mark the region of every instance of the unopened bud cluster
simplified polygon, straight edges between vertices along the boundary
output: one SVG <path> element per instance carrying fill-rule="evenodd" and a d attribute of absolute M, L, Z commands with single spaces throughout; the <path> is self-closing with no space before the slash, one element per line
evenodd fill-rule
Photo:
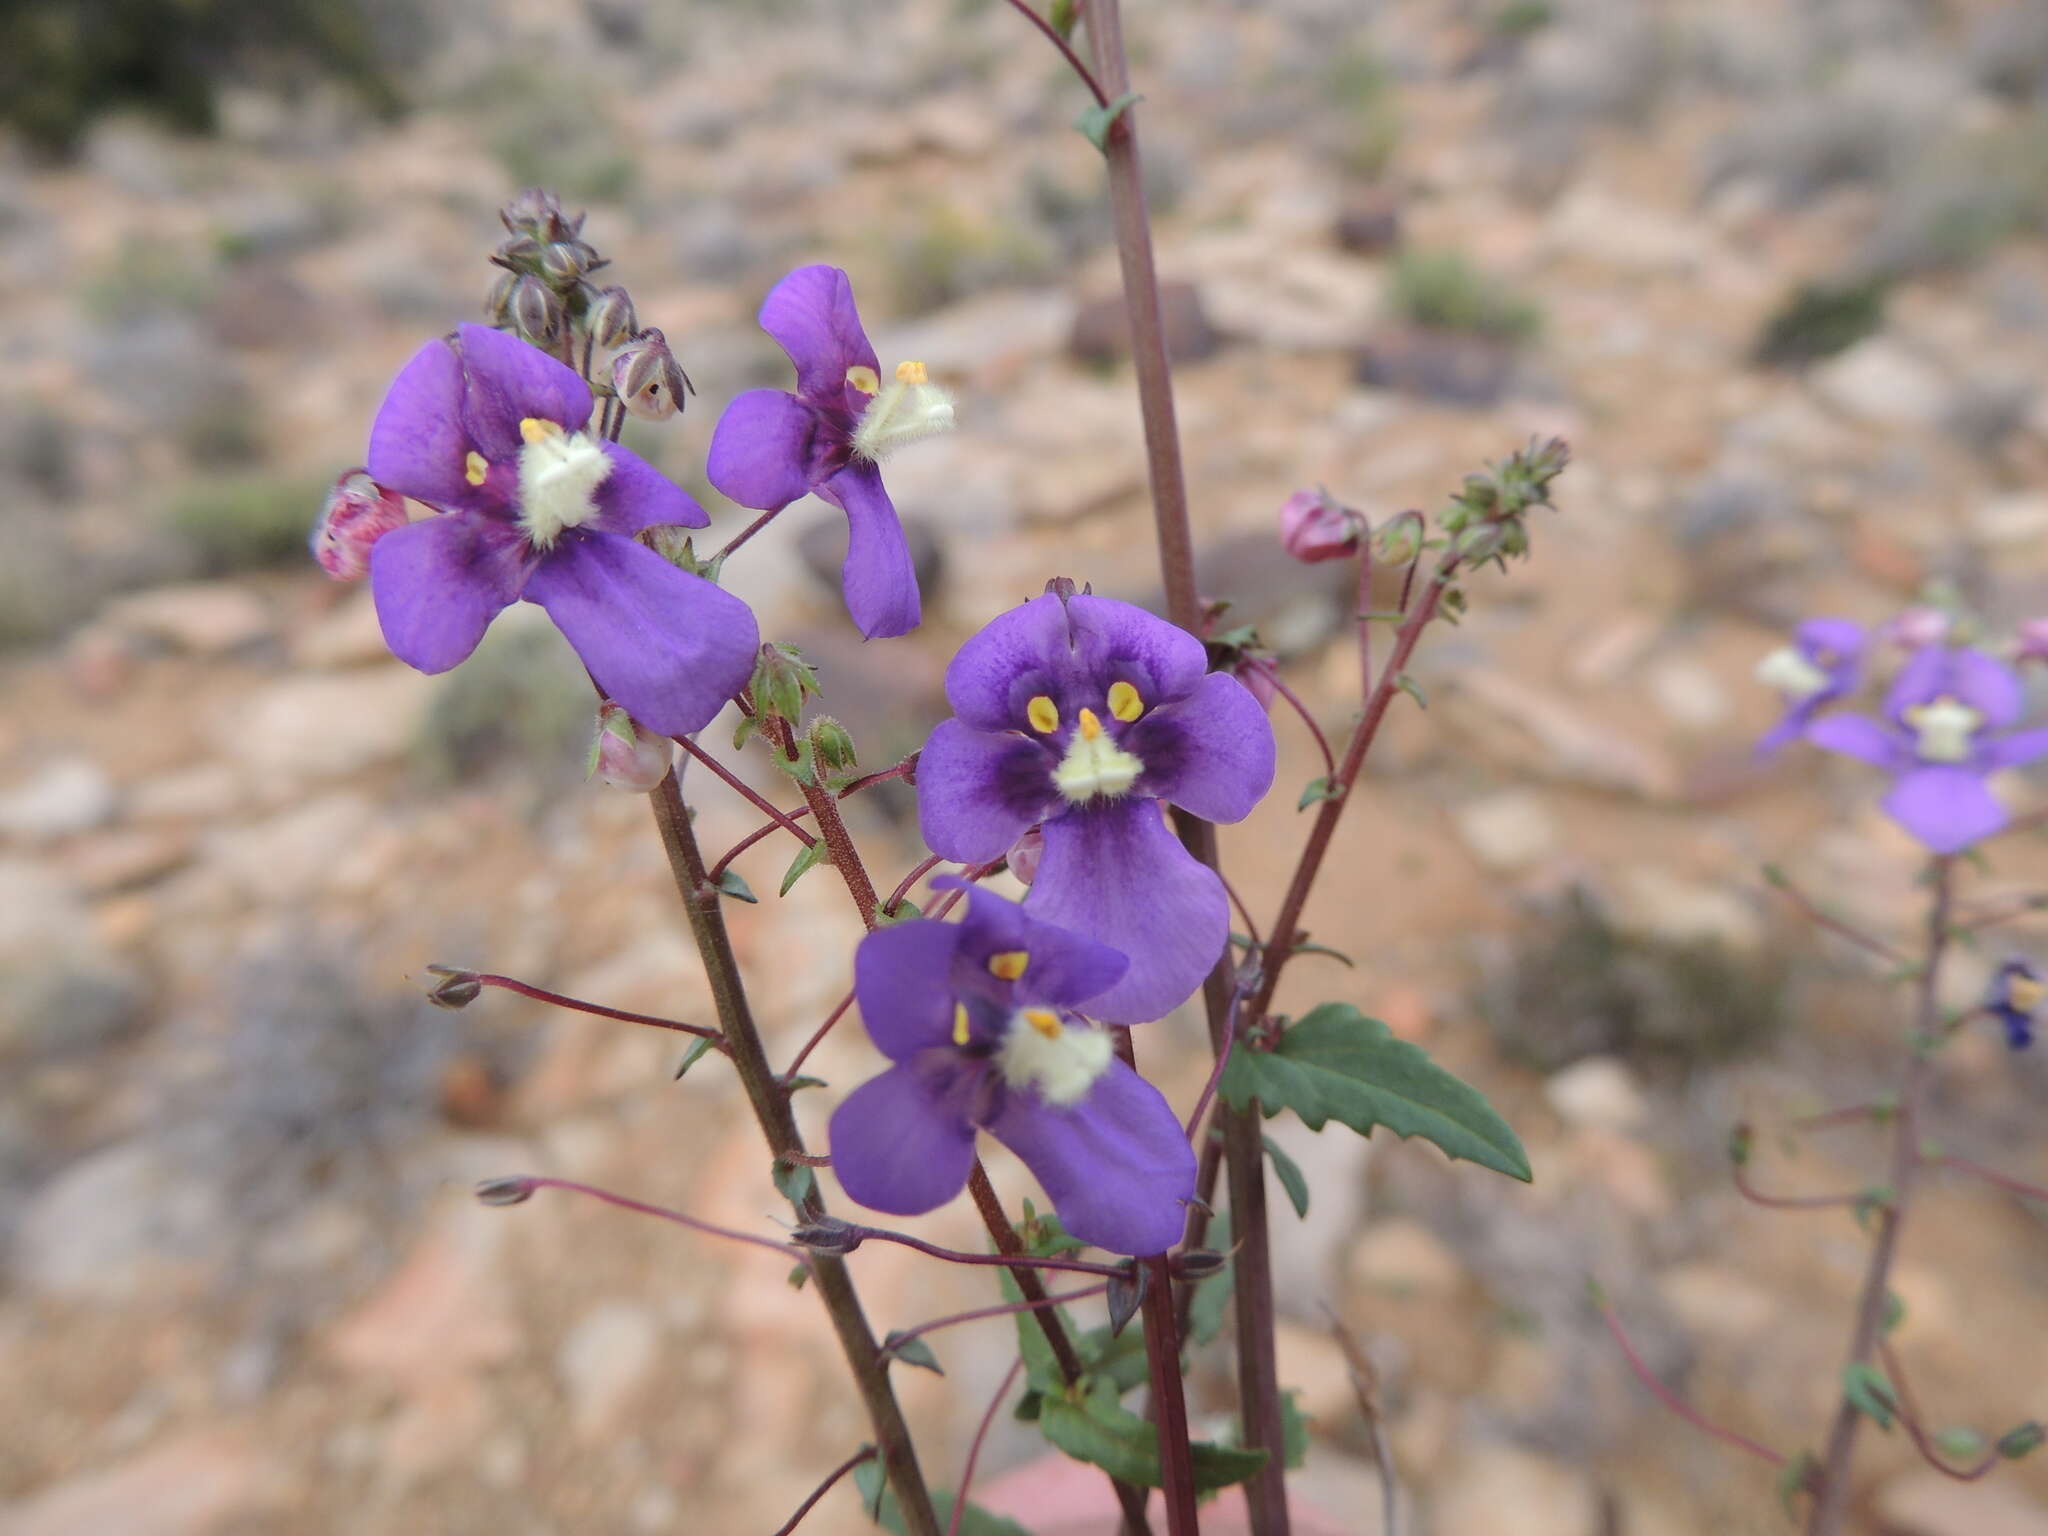
<path fill-rule="evenodd" d="M 1569 464 L 1569 447 L 1561 438 L 1536 441 L 1484 474 L 1467 475 L 1463 487 L 1440 516 L 1441 527 L 1452 538 L 1459 557 L 1472 565 L 1527 555 L 1530 542 L 1523 515 L 1536 507 L 1549 506 L 1550 486 Z"/>

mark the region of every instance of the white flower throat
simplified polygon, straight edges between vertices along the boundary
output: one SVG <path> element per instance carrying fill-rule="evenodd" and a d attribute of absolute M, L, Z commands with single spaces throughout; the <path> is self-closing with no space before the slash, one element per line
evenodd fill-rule
<path fill-rule="evenodd" d="M 1083 706 L 1078 712 L 1075 730 L 1053 774 L 1054 785 L 1070 803 L 1080 804 L 1097 797 L 1117 799 L 1129 792 L 1144 771 L 1144 762 L 1113 739 L 1093 710 Z M 1145 706 L 1134 685 L 1120 680 L 1109 688 L 1106 703 L 1112 717 L 1126 724 L 1141 717 Z M 1026 713 L 1032 730 L 1047 735 L 1059 728 L 1058 710 L 1050 696 L 1040 695 L 1030 700 Z"/>
<path fill-rule="evenodd" d="M 529 542 L 540 551 L 551 549 L 564 530 L 583 525 L 597 515 L 595 492 L 614 466 L 602 445 L 587 432 L 568 433 L 554 421 L 529 417 L 519 423 L 524 444 L 518 454 L 520 524 Z"/>
<path fill-rule="evenodd" d="M 1791 702 L 1799 702 L 1823 692 L 1830 684 L 1829 675 L 1796 648 L 1783 647 L 1765 656 L 1754 671 L 1758 681 L 1775 690 Z"/>
<path fill-rule="evenodd" d="M 1904 719 L 1915 733 L 1918 756 L 1926 762 L 1957 764 L 1967 762 L 1973 753 L 1972 737 L 1984 719 L 1979 712 L 1951 697 L 1943 696 L 1926 704 L 1905 710 Z"/>
<path fill-rule="evenodd" d="M 1012 1015 L 995 1059 L 1004 1081 L 1014 1089 L 1033 1089 L 1049 1105 L 1065 1108 L 1081 1100 L 1108 1069 L 1114 1049 L 1107 1031 L 1064 1022 L 1055 1009 L 1031 1006 Z"/>
<path fill-rule="evenodd" d="M 852 436 L 852 447 L 856 457 L 877 463 L 903 445 L 950 430 L 954 424 L 954 404 L 946 391 L 931 382 L 923 362 L 908 361 L 898 365 L 893 381 L 884 389 L 875 371 L 860 364 L 848 369 L 844 379 L 857 391 L 871 397 Z"/>

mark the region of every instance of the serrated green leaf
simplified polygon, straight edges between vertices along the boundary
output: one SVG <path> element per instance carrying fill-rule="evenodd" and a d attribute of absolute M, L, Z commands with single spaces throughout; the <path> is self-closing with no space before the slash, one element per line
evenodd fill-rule
<path fill-rule="evenodd" d="M 1311 805 L 1334 796 L 1334 788 L 1328 776 L 1319 776 L 1308 783 L 1301 795 L 1297 805 L 1297 812 L 1305 810 Z"/>
<path fill-rule="evenodd" d="M 733 739 L 733 745 L 735 752 L 743 749 L 749 739 L 758 731 L 759 725 L 758 717 L 750 714 L 742 717 L 735 729 Z"/>
<path fill-rule="evenodd" d="M 758 904 L 758 899 L 746 881 L 734 869 L 728 868 L 719 875 L 718 888 L 722 894 L 737 900 L 750 904 Z"/>
<path fill-rule="evenodd" d="M 1290 1108 L 1314 1131 L 1334 1118 L 1365 1136 L 1381 1124 L 1403 1137 L 1423 1137 L 1454 1158 L 1462 1158 L 1527 1182 L 1531 1176 L 1527 1156 L 1517 1137 L 1479 1092 L 1433 1062 L 1418 1046 L 1396 1039 L 1382 1022 L 1365 1017 L 1349 1004 L 1323 1004 L 1286 1030 L 1272 1051 L 1235 1050 L 1218 1090 L 1238 1110 L 1256 1096 L 1268 1116 Z"/>
<path fill-rule="evenodd" d="M 941 1376 L 945 1374 L 935 1354 L 925 1340 L 919 1337 L 904 1338 L 892 1332 L 883 1342 L 883 1352 L 906 1365 L 928 1370 Z"/>
<path fill-rule="evenodd" d="M 713 1041 L 709 1036 L 701 1036 L 694 1039 L 686 1051 L 674 1074 L 675 1079 L 679 1080 L 708 1052 L 712 1049 Z"/>
<path fill-rule="evenodd" d="M 779 891 L 779 896 L 786 896 L 797 881 L 805 874 L 829 859 L 829 848 L 821 837 L 799 850 L 784 876 Z"/>
<path fill-rule="evenodd" d="M 1116 1478 L 1144 1487 L 1161 1487 L 1156 1426 L 1121 1406 L 1112 1383 L 1095 1379 L 1079 1402 L 1064 1392 L 1046 1394 L 1041 1404 L 1039 1425 L 1049 1441 L 1069 1455 L 1103 1468 Z M 1190 1445 L 1196 1492 L 1205 1494 L 1255 1475 L 1267 1462 L 1267 1453 L 1201 1442 Z"/>
<path fill-rule="evenodd" d="M 1126 92 L 1105 106 L 1092 107 L 1082 112 L 1075 122 L 1075 127 L 1100 151 L 1106 153 L 1108 135 L 1119 118 L 1142 98 L 1136 92 Z"/>
<path fill-rule="evenodd" d="M 1271 1137 L 1262 1137 L 1264 1148 L 1275 1172 L 1298 1216 L 1305 1219 L 1309 1209 L 1309 1190 L 1304 1176 L 1299 1167 Z"/>
<path fill-rule="evenodd" d="M 1893 1391 L 1881 1372 L 1868 1362 L 1858 1362 L 1845 1367 L 1842 1380 L 1844 1396 L 1851 1406 L 1888 1431 L 1892 1424 L 1894 1411 Z"/>
<path fill-rule="evenodd" d="M 816 1187 L 815 1171 L 806 1164 L 777 1161 L 773 1166 L 773 1180 L 779 1192 L 794 1205 L 802 1205 L 812 1196 Z"/>

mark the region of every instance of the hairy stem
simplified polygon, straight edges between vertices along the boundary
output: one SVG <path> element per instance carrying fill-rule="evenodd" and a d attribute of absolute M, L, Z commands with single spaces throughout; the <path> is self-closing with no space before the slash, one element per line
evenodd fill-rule
<path fill-rule="evenodd" d="M 1922 1165 L 1916 1121 L 1931 1066 L 1927 1047 L 1939 1028 L 1938 980 L 1951 935 L 1952 859 L 1942 856 L 1934 861 L 1931 873 L 1933 889 L 1925 931 L 1924 956 L 1917 979 L 1913 1032 L 1894 1117 L 1889 1180 L 1891 1200 L 1876 1213 L 1878 1232 L 1868 1260 L 1846 1364 L 1852 1366 L 1869 1363 L 1882 1337 L 1889 1295 L 1889 1279 L 1916 1173 Z M 1846 1520 L 1851 1492 L 1850 1470 L 1862 1414 L 1844 1395 L 1838 1405 L 1823 1458 L 1819 1489 L 1806 1529 L 1807 1536 L 1839 1536 Z"/>
<path fill-rule="evenodd" d="M 710 985 L 730 1055 L 772 1154 L 804 1152 L 787 1091 L 774 1075 L 755 1024 L 723 916 L 718 889 L 710 880 L 673 770 L 649 796 L 655 820 Z M 909 1431 L 843 1258 L 812 1254 L 810 1261 L 816 1290 L 826 1306 L 874 1430 L 882 1462 L 912 1536 L 938 1536 L 940 1528 Z M 825 1214 L 815 1186 L 798 1211 L 807 1221 Z"/>

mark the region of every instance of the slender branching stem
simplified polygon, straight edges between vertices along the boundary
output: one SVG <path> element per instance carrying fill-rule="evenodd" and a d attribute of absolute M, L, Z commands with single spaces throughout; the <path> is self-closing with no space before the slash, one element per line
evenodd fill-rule
<path fill-rule="evenodd" d="M 799 1051 L 781 1076 L 786 1085 L 796 1077 L 804 1063 L 815 1048 L 851 1008 L 855 1000 L 855 993 L 851 989 L 841 998 L 832 1011 Z"/>
<path fill-rule="evenodd" d="M 1108 1290 L 1108 1281 L 1069 1292 L 1049 1294 L 1019 1302 L 1001 1304 L 948 1315 L 893 1334 L 885 1341 L 885 1353 L 898 1354 L 904 1344 L 933 1332 L 955 1325 L 1063 1305 L 1103 1295 Z"/>
<path fill-rule="evenodd" d="M 1683 1400 L 1651 1371 L 1634 1346 L 1613 1306 L 1603 1298 L 1597 1303 L 1601 1316 L 1635 1376 L 1665 1408 L 1684 1421 L 1715 1439 L 1758 1458 L 1775 1467 L 1784 1465 L 1784 1456 L 1760 1443 L 1710 1420 Z"/>
<path fill-rule="evenodd" d="M 1951 1153 L 1938 1153 L 1924 1159 L 1923 1166 L 1952 1169 L 1980 1180 L 2009 1193 L 2034 1201 L 2048 1201 L 2048 1189 L 2019 1179 L 1967 1158 Z"/>
<path fill-rule="evenodd" d="M 941 856 L 933 854 L 920 861 L 895 887 L 881 909 L 884 915 L 894 915 L 899 910 L 910 891 L 922 878 L 944 861 Z"/>
<path fill-rule="evenodd" d="M 486 1181 L 480 1191 L 493 1203 L 514 1203 L 541 1189 L 555 1189 L 583 1195 L 622 1209 L 675 1223 L 698 1233 L 764 1248 L 784 1258 L 803 1262 L 806 1256 L 798 1249 L 784 1242 L 713 1224 L 671 1208 L 645 1202 L 582 1182 L 544 1176 L 520 1176 Z"/>
<path fill-rule="evenodd" d="M 830 1472 L 796 1509 L 789 1520 L 776 1532 L 774 1536 L 790 1536 L 822 1498 L 847 1474 L 875 1457 L 876 1451 L 872 1445 L 862 1447 Z"/>
<path fill-rule="evenodd" d="M 1781 1210 L 1802 1210 L 1855 1207 L 1866 1196 L 1855 1192 L 1798 1196 L 1775 1195 L 1758 1190 L 1749 1179 L 1747 1169 L 1738 1163 L 1732 1170 L 1733 1185 L 1744 1199 L 1760 1207 Z"/>
<path fill-rule="evenodd" d="M 1895 965 L 1903 964 L 1905 957 L 1890 944 L 1829 913 L 1780 870 L 1773 868 L 1768 872 L 1771 885 L 1783 894 L 1808 921 Z"/>
<path fill-rule="evenodd" d="M 716 1028 L 618 1009 L 561 994 L 509 977 L 487 973 L 449 970 L 445 973 L 452 979 L 471 981 L 484 987 L 505 990 L 526 998 L 588 1015 L 692 1035 L 713 1041 L 720 1049 L 724 1049 L 723 1036 Z"/>
<path fill-rule="evenodd" d="M 712 564 L 720 564 L 772 522 L 783 509 L 778 508 L 760 514 L 721 548 L 713 558 Z"/>
<path fill-rule="evenodd" d="M 676 741 L 695 760 L 703 764 L 729 787 L 770 818 L 771 822 L 789 832 L 808 848 L 816 840 L 812 834 L 796 824 L 792 817 L 772 804 L 689 737 L 676 737 Z"/>
<path fill-rule="evenodd" d="M 947 1536 L 959 1536 L 980 1453 L 1001 1403 L 1007 1398 L 1023 1368 L 1021 1355 L 1010 1367 L 980 1420 L 968 1451 L 947 1529 Z"/>
<path fill-rule="evenodd" d="M 1846 1362 L 1851 1367 L 1869 1363 L 1883 1335 L 1889 1299 L 1889 1281 L 1908 1204 L 1922 1162 L 1918 1128 L 1919 1110 L 1930 1072 L 1930 1057 L 1921 1044 L 1936 1037 L 1940 1020 L 1938 985 L 1941 967 L 1950 942 L 1953 898 L 1952 858 L 1937 857 L 1931 868 L 1932 890 L 1917 981 L 1912 1034 L 1893 1124 L 1888 1201 L 1876 1211 L 1877 1234 L 1868 1260 Z M 1822 1460 L 1818 1491 L 1806 1527 L 1807 1536 L 1839 1536 L 1846 1520 L 1852 1488 L 1850 1474 L 1855 1442 L 1863 1415 L 1845 1394 L 1838 1405 Z"/>
<path fill-rule="evenodd" d="M 649 796 L 655 820 L 710 985 L 731 1058 L 773 1156 L 805 1152 L 790 1106 L 788 1091 L 772 1070 L 753 1017 L 723 914 L 719 890 L 710 880 L 673 770 Z M 828 1311 L 873 1428 L 888 1481 L 895 1491 L 907 1530 L 915 1536 L 938 1536 L 939 1525 L 910 1434 L 844 1259 L 814 1253 L 808 1257 L 816 1290 Z M 799 1217 L 810 1221 L 824 1215 L 823 1201 L 814 1188 L 798 1208 Z"/>
<path fill-rule="evenodd" d="M 1304 724 L 1315 743 L 1323 760 L 1325 777 L 1334 777 L 1337 767 L 1335 756 L 1327 736 L 1304 701 L 1279 678 L 1276 668 L 1269 676 L 1276 693 L 1287 702 Z"/>
<path fill-rule="evenodd" d="M 1886 1379 L 1893 1392 L 1895 1413 L 1924 1461 L 1937 1472 L 1956 1481 L 1974 1481 L 1983 1477 L 1996 1467 L 2001 1458 L 1996 1448 L 1987 1449 L 1978 1461 L 1959 1468 L 1941 1453 L 1930 1437 L 1898 1356 L 1888 1341 L 1880 1339 L 1878 1348 Z"/>
<path fill-rule="evenodd" d="M 1174 1318 L 1171 1267 L 1163 1255 L 1143 1260 L 1149 1279 L 1142 1315 L 1159 1451 L 1169 1536 L 1198 1536 L 1199 1529 L 1189 1429 L 1180 1360 L 1179 1337 Z"/>
<path fill-rule="evenodd" d="M 1013 9 L 1026 18 L 1060 53 L 1073 71 L 1094 97 L 1098 107 L 1106 107 L 1110 100 L 1092 72 L 1057 29 L 1025 0 L 1007 0 Z"/>
<path fill-rule="evenodd" d="M 893 1243 L 950 1263 L 967 1266 L 1005 1268 L 1011 1270 L 1014 1277 L 1018 1270 L 1084 1274 L 1106 1278 L 1123 1278 L 1127 1273 L 1125 1266 L 1075 1259 L 979 1253 L 947 1248 L 899 1231 L 856 1224 L 843 1224 L 832 1229 L 834 1241 L 854 1246 L 869 1240 Z"/>

